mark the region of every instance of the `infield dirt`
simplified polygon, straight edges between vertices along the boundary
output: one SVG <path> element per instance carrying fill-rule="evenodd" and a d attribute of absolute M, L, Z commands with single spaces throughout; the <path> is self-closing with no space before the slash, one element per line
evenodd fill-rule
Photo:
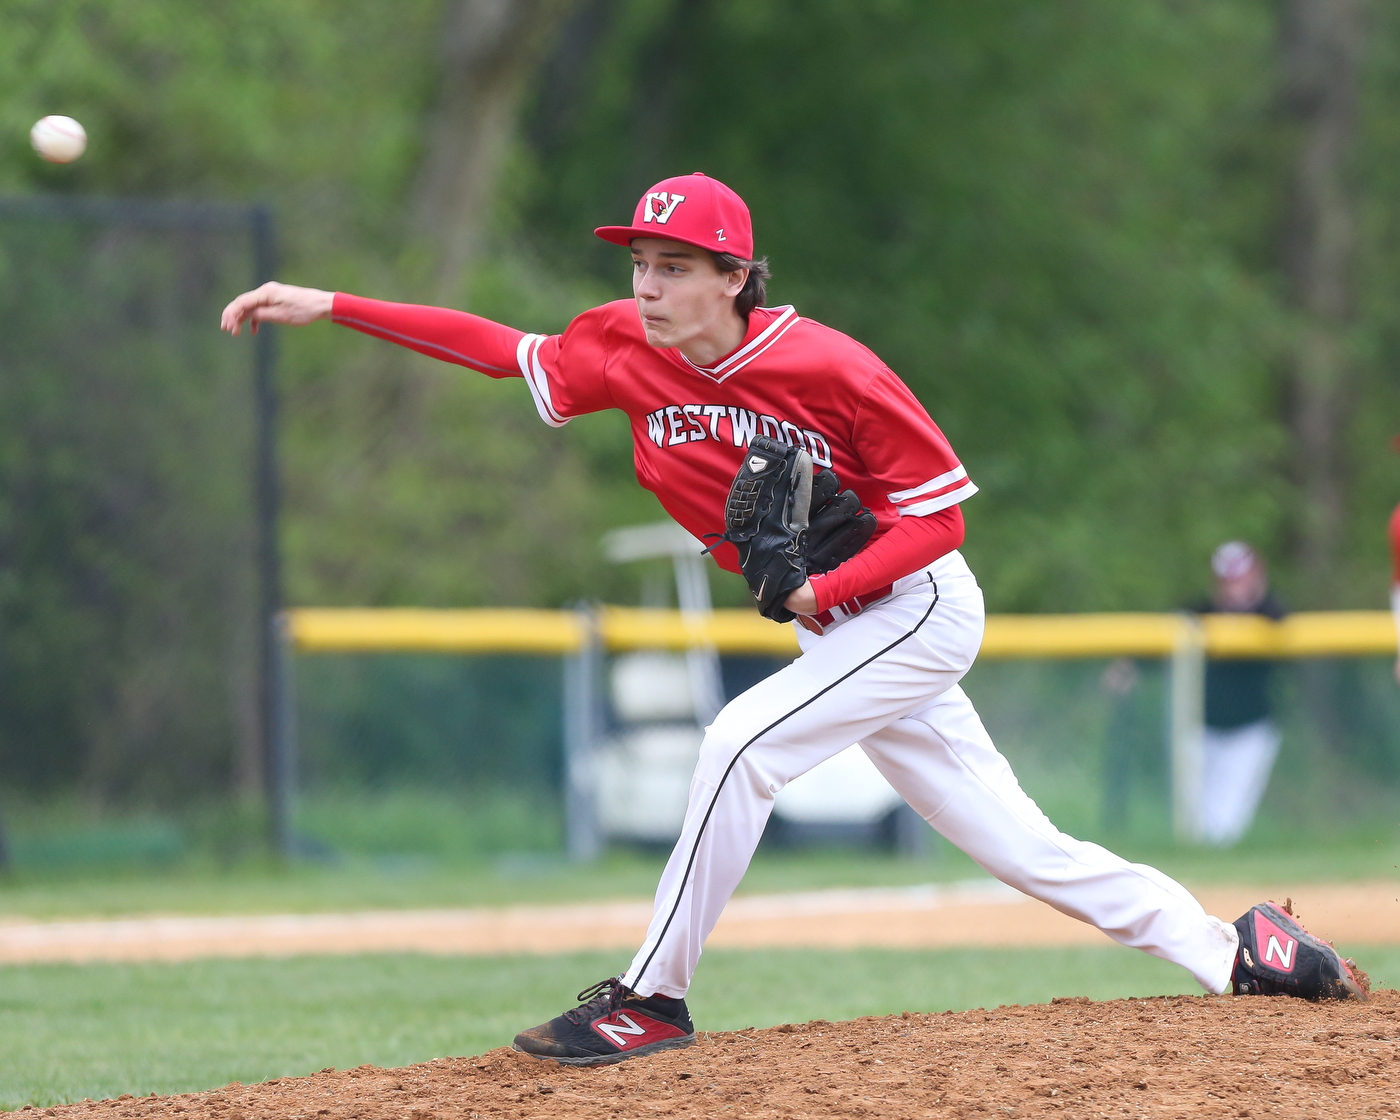
<path fill-rule="evenodd" d="M 569 1069 L 501 1049 L 474 1058 L 444 1058 L 397 1071 L 365 1067 L 173 1097 L 126 1098 L 25 1111 L 71 1119 L 179 1117 L 183 1120 L 482 1120 L 489 1118 L 771 1116 L 1006 1117 L 1039 1115 L 1133 1117 L 1355 1117 L 1400 1115 L 1400 992 L 1385 990 L 1365 1002 L 1311 1004 L 1289 998 L 1175 997 L 1110 1001 L 1066 1000 L 1047 1005 L 785 1025 L 768 1029 L 706 1034 L 691 1048 L 591 1069 Z"/>

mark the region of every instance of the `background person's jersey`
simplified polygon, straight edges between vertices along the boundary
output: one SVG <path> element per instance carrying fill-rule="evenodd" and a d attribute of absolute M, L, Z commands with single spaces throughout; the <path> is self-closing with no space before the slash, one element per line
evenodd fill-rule
<path fill-rule="evenodd" d="M 1388 538 L 1390 546 L 1392 563 L 1392 587 L 1400 587 L 1400 503 L 1393 510 L 1388 522 Z"/>
<path fill-rule="evenodd" d="M 684 528 L 698 538 L 723 532 L 723 508 L 744 447 L 756 435 L 767 435 L 807 448 L 817 466 L 830 467 L 877 517 L 876 540 L 902 517 L 931 515 L 963 501 L 977 491 L 940 429 L 903 382 L 868 349 L 839 332 L 798 316 L 791 307 L 753 310 L 743 344 L 710 370 L 693 365 L 676 349 L 649 346 L 633 300 L 616 301 L 580 314 L 560 336 L 531 335 L 461 312 L 380 302 L 336 293 L 333 317 L 335 321 L 497 377 L 524 375 L 542 419 L 555 427 L 586 413 L 617 407 L 630 417 L 637 478 Z M 713 554 L 721 566 L 738 573 L 737 552 L 726 544 Z"/>

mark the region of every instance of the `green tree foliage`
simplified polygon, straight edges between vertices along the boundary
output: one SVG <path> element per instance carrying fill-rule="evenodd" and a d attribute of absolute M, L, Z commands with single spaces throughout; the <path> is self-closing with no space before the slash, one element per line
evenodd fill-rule
<path fill-rule="evenodd" d="M 8 779 L 34 787 L 80 780 L 93 795 L 174 797 L 256 778 L 248 574 L 249 343 L 217 334 L 217 308 L 252 279 L 245 246 L 226 239 L 177 245 L 120 232 L 9 221 L 0 250 L 0 301 L 5 319 L 0 357 L 0 766 Z M 204 7 L 140 0 L 130 4 L 0 2 L 0 192 L 270 200 L 279 215 L 285 278 L 400 298 L 413 295 L 417 248 L 405 215 L 437 80 L 436 45 L 445 3 L 330 5 L 309 0 Z M 523 384 L 510 391 L 328 326 L 283 336 L 285 531 L 292 602 L 393 603 L 558 602 L 586 587 L 567 542 L 596 539 L 600 498 L 571 443 L 536 438 L 540 433 Z M 28 125 L 47 112 L 65 112 L 85 122 L 91 148 L 75 165 L 49 167 L 28 150 Z M 568 284 L 513 283 L 509 264 L 482 274 L 482 293 L 531 288 L 523 307 L 557 328 L 586 303 Z"/>
<path fill-rule="evenodd" d="M 0 218 L 0 585 L 0 771 L 33 787 L 52 787 L 80 776 L 91 791 L 112 794 L 139 790 L 171 796 L 190 788 L 219 787 L 254 730 L 253 667 L 257 623 L 252 504 L 252 389 L 248 363 L 202 328 L 224 288 L 248 274 L 246 240 L 221 231 L 160 231 L 10 217 Z"/>
<path fill-rule="evenodd" d="M 6 139 L 0 181 L 4 188 L 229 198 L 271 197 L 294 211 L 296 220 L 286 225 L 293 247 L 314 238 L 318 255 L 337 245 L 347 249 L 397 240 L 395 204 L 411 174 L 433 77 L 430 60 L 441 0 L 412 0 L 389 7 L 369 2 L 330 3 L 325 0 L 261 0 L 203 5 L 198 11 L 170 0 L 140 0 L 119 4 L 61 0 L 6 0 L 0 7 L 0 104 Z M 27 131 L 34 118 L 55 111 L 84 121 L 92 143 L 85 157 L 69 167 L 49 167 L 28 151 Z"/>
<path fill-rule="evenodd" d="M 1385 517 L 1400 496 L 1400 460 L 1382 450 L 1400 429 L 1400 248 L 1400 100 L 1400 11 L 1392 5 L 1373 3 L 1366 7 L 1368 22 L 1357 150 L 1350 174 L 1358 186 L 1358 263 L 1355 278 L 1357 313 L 1347 343 L 1357 373 L 1352 418 L 1344 437 L 1343 454 L 1351 486 L 1340 548 L 1343 585 L 1351 602 L 1373 602 L 1383 544 Z"/>
<path fill-rule="evenodd" d="M 216 335 L 218 306 L 253 277 L 245 239 L 154 235 L 99 225 L 8 220 L 0 230 L 0 738 L 4 778 L 35 788 L 78 782 L 98 797 L 137 794 L 171 800 L 195 790 L 225 789 L 253 735 L 252 681 L 256 618 L 250 607 L 250 350 Z M 297 219 L 283 224 L 290 256 L 324 258 L 331 271 L 360 268 L 400 240 L 394 203 L 411 172 L 430 75 L 418 61 L 429 53 L 439 5 L 230 4 L 202 8 L 196 19 L 187 5 L 139 1 L 132 4 L 0 3 L 0 191 L 271 199 Z M 30 152 L 26 134 L 34 118 L 53 111 L 75 115 L 89 129 L 90 150 L 74 165 L 51 168 Z"/>
<path fill-rule="evenodd" d="M 0 189 L 269 200 L 279 214 L 286 280 L 401 299 L 420 297 L 419 250 L 406 215 L 437 80 L 436 45 L 447 7 L 441 0 L 396 4 L 265 3 L 214 5 L 192 18 L 188 6 L 165 0 L 138 0 L 133 4 L 0 3 L 0 116 L 9 139 L 0 157 Z M 302 603 L 402 603 L 559 602 L 584 593 L 598 562 L 576 575 L 561 541 L 593 541 L 602 503 L 572 443 L 542 439 L 523 384 L 501 390 L 461 371 L 399 353 L 341 330 L 320 329 L 283 335 L 290 599 Z M 543 285 L 507 262 L 485 269 L 477 298 L 490 312 L 557 330 L 591 300 L 566 281 Z M 57 110 L 83 120 L 92 140 L 87 155 L 69 167 L 46 166 L 27 148 L 27 129 L 37 116 Z"/>

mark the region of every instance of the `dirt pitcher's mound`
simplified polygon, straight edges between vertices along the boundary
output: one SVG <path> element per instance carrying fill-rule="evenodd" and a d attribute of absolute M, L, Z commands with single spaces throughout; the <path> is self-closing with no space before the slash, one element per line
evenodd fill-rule
<path fill-rule="evenodd" d="M 773 1116 L 992 1117 L 1036 1115 L 1353 1117 L 1400 1114 L 1400 992 L 1379 990 L 1367 1001 L 1316 1005 L 1285 998 L 1174 997 L 1092 1003 L 1087 1000 L 942 1014 L 919 1014 L 709 1034 L 691 1048 L 592 1069 L 569 1069 L 499 1049 L 477 1058 L 441 1059 L 399 1071 L 362 1068 L 170 1098 L 132 1098 L 38 1110 L 47 1116 L 178 1117 L 182 1120 L 472 1120 L 503 1117 Z"/>

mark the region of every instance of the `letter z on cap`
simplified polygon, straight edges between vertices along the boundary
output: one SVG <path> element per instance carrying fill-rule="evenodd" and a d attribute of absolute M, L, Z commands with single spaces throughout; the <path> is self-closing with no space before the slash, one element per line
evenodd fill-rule
<path fill-rule="evenodd" d="M 717 180 L 698 172 L 662 180 L 643 195 L 636 208 L 633 223 L 628 226 L 606 226 L 595 229 L 595 235 L 606 241 L 627 247 L 633 238 L 648 237 L 678 241 L 716 252 L 729 253 L 744 260 L 753 259 L 753 237 L 749 210 L 738 194 Z"/>

